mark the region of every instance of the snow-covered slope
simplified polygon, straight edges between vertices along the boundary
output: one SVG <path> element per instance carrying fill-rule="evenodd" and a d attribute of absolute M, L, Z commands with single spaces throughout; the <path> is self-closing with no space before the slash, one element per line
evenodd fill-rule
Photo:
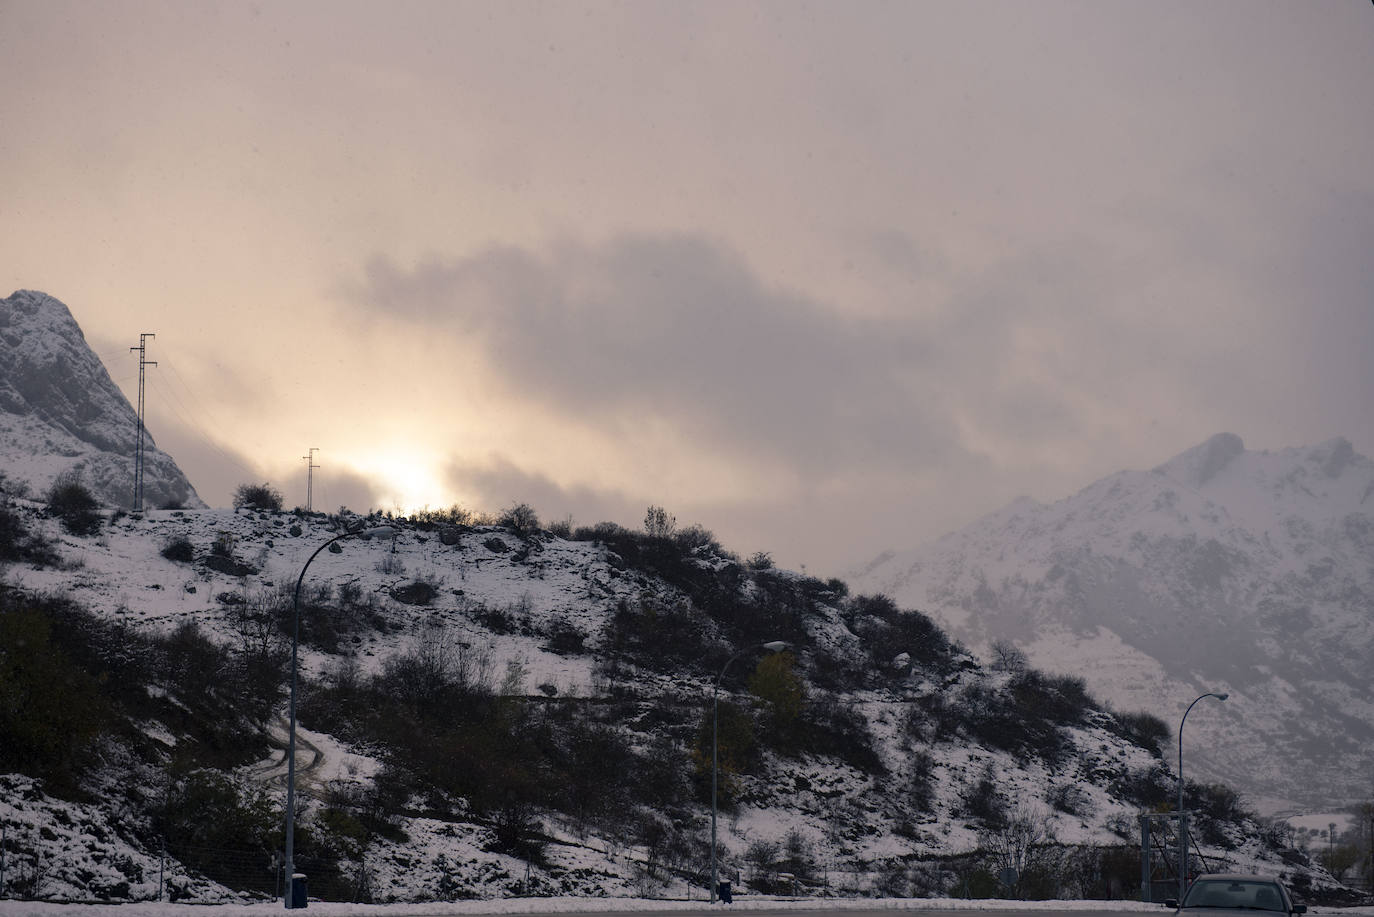
<path fill-rule="evenodd" d="M 865 687 L 836 695 L 834 703 L 858 716 L 879 761 L 868 772 L 826 753 L 770 757 L 758 772 L 742 776 L 741 802 L 719 825 L 731 869 L 755 843 L 776 844 L 795 831 L 818 861 L 837 871 L 835 881 L 869 889 L 884 869 L 903 894 L 914 888 L 903 865 L 908 859 L 966 853 L 979 845 L 987 825 L 969 810 L 969 793 L 984 781 L 1016 812 L 1034 813 L 1059 841 L 1070 844 L 1117 844 L 1134 836 L 1137 802 L 1122 796 L 1119 785 L 1143 778 L 1168 785 L 1168 773 L 1148 750 L 1125 739 L 1113 718 L 1091 709 L 1063 732 L 1064 756 L 1053 760 L 991 747 L 942 714 L 964 704 L 978 716 L 1015 676 L 988 672 L 955 650 L 944 666 L 931 670 L 903 661 Z M 649 602 L 668 609 L 689 601 L 675 586 L 625 561 L 601 541 L 571 541 L 544 533 L 522 536 L 496 528 L 447 529 L 404 526 L 395 542 L 347 541 L 340 553 L 319 553 L 305 587 L 355 590 L 376 623 L 334 653 L 305 644 L 301 665 L 308 680 L 324 675 L 345 656 L 370 673 L 439 632 L 489 658 L 498 681 L 538 704 L 550 696 L 603 702 L 626 693 L 597 673 L 610 620 L 627 605 Z M 221 511 L 153 511 L 112 521 L 96 538 L 75 538 L 22 501 L 14 505 L 63 558 L 57 565 L 9 567 L 5 583 L 32 595 L 56 593 L 134 629 L 166 632 L 187 621 L 233 645 L 244 639 L 241 609 L 290 585 L 314 550 L 339 531 L 339 521 L 321 516 Z M 646 851 L 619 829 L 606 834 L 564 823 L 556 812 L 547 812 L 542 825 L 552 839 L 546 865 L 534 867 L 488 849 L 490 828 L 419 813 L 405 820 L 406 842 L 377 841 L 360 862 L 379 901 L 439 895 L 502 895 L 517 887 L 543 894 L 631 894 L 645 889 L 687 896 L 682 873 L 645 874 Z M 634 727 L 634 741 L 665 741 L 682 756 L 711 697 L 712 671 L 690 663 L 678 671 L 641 664 L 623 668 L 644 717 L 664 730 L 658 740 Z M 376 749 L 350 748 L 321 733 L 306 731 L 300 774 L 306 804 L 339 778 L 366 781 L 377 771 Z M 831 647 L 856 654 L 866 651 L 838 607 L 819 602 L 805 614 L 804 662 Z M 707 563 L 735 569 L 741 602 L 757 590 L 821 585 L 781 570 L 749 574 L 728 558 Z M 1251 825 L 1251 833 L 1210 854 L 1238 868 L 1275 868 L 1275 860 Z M 0 805 L 0 820 L 37 829 L 56 802 L 33 795 Z M 83 873 L 80 844 L 47 851 L 50 882 Z M 699 804 L 674 814 L 676 828 L 701 841 L 710 812 Z M 267 762 L 244 769 L 239 778 L 280 789 L 280 766 Z M 193 563 L 169 561 L 161 550 L 176 539 L 188 539 L 198 559 Z M 417 607 L 396 599 L 416 581 L 433 586 L 433 600 Z M 210 562 L 216 541 L 242 565 L 225 573 Z M 559 628 L 586 635 L 580 649 L 554 645 Z M 167 745 L 177 741 L 168 729 L 150 721 L 140 727 Z M 934 872 L 923 881 L 944 890 L 953 879 Z M 928 779 L 928 797 L 917 805 L 912 789 Z M 699 857 L 682 865 L 699 871 Z"/>
<path fill-rule="evenodd" d="M 1343 439 L 1273 453 L 1248 451 L 1234 434 L 1219 434 L 1152 470 L 1118 472 L 1051 506 L 1023 499 L 922 549 L 879 558 L 852 579 L 858 588 L 886 592 L 903 606 L 923 609 L 972 646 L 1008 639 L 1025 651 L 1035 665 L 1085 676 L 1093 692 L 1123 709 L 1152 711 L 1176 727 L 1183 707 L 1203 691 L 1231 691 L 1229 701 L 1189 725 L 1186 746 L 1191 772 L 1224 778 L 1263 811 L 1364 799 L 1374 757 L 1374 464 Z"/>
<path fill-rule="evenodd" d="M 296 765 L 304 825 L 337 843 L 355 893 L 382 900 L 535 894 L 688 893 L 703 882 L 711 812 L 702 795 L 704 717 L 716 684 L 731 707 L 740 762 L 727 775 L 732 802 L 719 827 L 724 861 L 732 871 L 761 856 L 755 888 L 774 882 L 782 846 L 793 856 L 786 873 L 856 893 L 941 894 L 978 872 L 994 882 L 996 838 L 1022 822 L 1091 858 L 1135 836 L 1135 812 L 1162 803 L 1173 780 L 1158 755 L 1150 723 L 1113 717 L 1083 693 L 1081 683 L 1012 667 L 984 668 L 922 617 L 801 575 L 743 564 L 700 529 L 657 538 L 606 525 L 577 533 L 454 523 L 453 519 L 395 520 L 399 535 L 386 544 L 347 539 L 316 555 L 322 544 L 361 520 L 302 513 L 207 511 L 169 456 L 149 448 L 146 493 L 147 513 L 107 515 L 94 535 L 78 537 L 8 484 L 0 496 L 0 611 L 18 610 L 9 659 L 61 614 L 84 614 L 74 633 L 116 636 L 102 648 L 44 654 L 87 687 L 120 725 L 102 732 L 91 764 L 64 769 L 67 794 L 80 779 L 79 800 L 58 800 L 22 755 L 9 758 L 24 773 L 0 776 L 0 815 L 15 868 L 41 896 L 127 898 L 148 894 L 158 839 L 197 856 L 151 803 L 193 786 L 218 793 L 224 780 L 282 805 L 281 690 L 294 579 L 314 556 L 304 595 L 302 732 Z M 0 459 L 7 480 L 27 483 L 35 494 L 69 471 L 114 507 L 128 505 L 137 420 L 62 304 L 42 293 L 18 292 L 0 310 Z M 1276 838 L 1242 815 L 1226 811 L 1211 820 L 1212 865 L 1281 870 Z M 791 641 L 792 659 L 746 691 L 747 662 L 717 683 L 722 663 L 779 636 Z M 251 849 L 213 849 L 250 857 L 238 889 L 270 886 L 271 842 L 239 833 Z M 184 900 L 223 897 L 225 888 L 162 857 Z M 1227 460 L 1206 454 L 1169 471 L 1201 486 L 1226 477 Z M 1331 482 L 1369 465 L 1336 444 L 1317 469 Z M 1051 869 L 1056 893 L 1084 893 L 1094 869 L 1067 869 L 1067 860 Z M 1324 607 L 1306 610 L 1328 640 L 1361 639 Z M 1195 574 L 1205 591 L 1232 550 L 1229 533 Z M 1123 549 L 1191 555 L 1191 547 L 1123 539 Z M 1035 530 L 1039 508 L 1013 508 L 1005 524 Z M 110 676 L 140 653 L 163 667 Z M 1174 514 L 1202 511 L 1171 491 L 1159 497 Z M 452 691 L 457 668 L 473 675 L 467 702 Z M 609 786 L 617 798 L 602 811 L 580 806 Z M 469 745 L 472 726 L 487 730 L 487 745 Z M 532 836 L 546 851 L 518 860 Z M 1292 564 L 1289 576 L 1311 578 L 1311 565 Z M 1315 515 L 1310 538 L 1331 540 Z M 1303 664 L 1277 652 L 1274 666 Z"/>
<path fill-rule="evenodd" d="M 44 293 L 20 290 L 0 302 L 0 469 L 11 483 L 25 483 L 39 495 L 61 474 L 72 473 L 104 504 L 129 508 L 132 499 L 135 448 L 138 434 L 137 414 L 86 342 L 83 334 L 65 304 Z M 204 505 L 172 458 L 158 448 L 145 430 L 145 506 L 179 505 L 200 507 Z"/>

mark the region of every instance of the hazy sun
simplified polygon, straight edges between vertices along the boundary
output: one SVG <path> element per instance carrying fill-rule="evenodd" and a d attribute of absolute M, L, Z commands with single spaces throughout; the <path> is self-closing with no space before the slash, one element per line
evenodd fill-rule
<path fill-rule="evenodd" d="M 356 462 L 357 470 L 371 480 L 378 491 L 379 507 L 387 509 L 398 509 L 404 514 L 427 506 L 437 508 L 447 506 L 452 502 L 452 497 L 437 471 L 433 462 L 422 456 L 398 453 L 378 453 L 359 458 Z"/>

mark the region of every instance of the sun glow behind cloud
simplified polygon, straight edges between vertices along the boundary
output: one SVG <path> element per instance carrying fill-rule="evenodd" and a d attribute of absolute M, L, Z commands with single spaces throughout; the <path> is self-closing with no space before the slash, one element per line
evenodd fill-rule
<path fill-rule="evenodd" d="M 378 495 L 378 508 L 397 510 L 403 514 L 427 507 L 446 507 L 456 502 L 457 497 L 449 489 L 438 470 L 439 462 L 425 453 L 416 451 L 403 451 L 396 449 L 354 456 L 347 462 L 358 474 L 372 481 Z"/>

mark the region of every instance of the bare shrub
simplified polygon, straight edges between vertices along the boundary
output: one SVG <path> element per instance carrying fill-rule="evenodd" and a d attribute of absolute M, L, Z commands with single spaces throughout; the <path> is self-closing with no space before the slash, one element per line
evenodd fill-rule
<path fill-rule="evenodd" d="M 392 554 L 388 554 L 376 563 L 375 569 L 380 573 L 387 575 L 404 575 L 406 572 L 405 564 L 399 555 Z"/>
<path fill-rule="evenodd" d="M 1024 653 L 1008 640 L 997 639 L 992 642 L 991 647 L 993 668 L 998 671 L 1007 672 L 1017 674 L 1025 672 L 1028 667 L 1028 660 Z"/>
<path fill-rule="evenodd" d="M 540 524 L 537 514 L 534 509 L 525 503 L 517 503 L 503 511 L 499 518 L 498 524 L 509 529 L 517 535 L 526 536 L 536 533 L 540 529 Z"/>
<path fill-rule="evenodd" d="M 1054 808 L 1065 813 L 1083 818 L 1088 817 L 1093 814 L 1093 806 L 1091 798 L 1085 790 L 1073 782 L 1067 782 L 1052 787 L 1047 799 Z"/>
<path fill-rule="evenodd" d="M 265 482 L 261 484 L 242 484 L 235 490 L 232 500 L 232 504 L 235 509 L 248 508 L 274 512 L 280 512 L 283 504 L 283 495 L 269 484 Z"/>
<path fill-rule="evenodd" d="M 654 538 L 666 539 L 672 536 L 676 528 L 676 518 L 660 506 L 650 505 L 647 509 L 644 521 L 644 530 L 649 537 Z"/>

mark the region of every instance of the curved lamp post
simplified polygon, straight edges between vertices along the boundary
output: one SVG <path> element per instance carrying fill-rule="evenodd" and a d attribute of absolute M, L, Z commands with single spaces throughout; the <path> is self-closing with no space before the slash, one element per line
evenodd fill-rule
<path fill-rule="evenodd" d="M 717 798 L 718 766 L 718 691 L 720 683 L 729 665 L 746 652 L 763 649 L 771 653 L 779 652 L 789 647 L 785 641 L 772 641 L 750 646 L 737 652 L 728 659 L 715 679 L 713 685 L 713 724 L 712 791 L 710 900 L 713 904 L 717 899 Z"/>
<path fill-rule="evenodd" d="M 1226 693 L 1206 693 L 1198 697 L 1189 705 L 1181 719 L 1178 734 L 1178 803 L 1179 825 L 1179 880 L 1178 903 L 1181 908 L 1186 891 L 1188 848 L 1186 816 L 1184 812 L 1183 738 L 1183 727 L 1188 714 L 1196 703 L 1207 697 L 1212 697 L 1224 702 L 1230 695 Z"/>
<path fill-rule="evenodd" d="M 293 908 L 294 850 L 294 824 L 296 712 L 298 657 L 299 602 L 303 579 L 310 564 L 324 549 L 337 542 L 352 537 L 381 537 L 394 536 L 396 531 L 392 526 L 379 526 L 350 531 L 336 536 L 321 544 L 311 555 L 302 568 L 295 587 L 293 602 L 293 620 L 291 662 L 291 676 L 289 702 L 289 730 L 287 756 L 288 770 L 285 833 L 285 862 L 284 905 L 287 910 Z"/>

